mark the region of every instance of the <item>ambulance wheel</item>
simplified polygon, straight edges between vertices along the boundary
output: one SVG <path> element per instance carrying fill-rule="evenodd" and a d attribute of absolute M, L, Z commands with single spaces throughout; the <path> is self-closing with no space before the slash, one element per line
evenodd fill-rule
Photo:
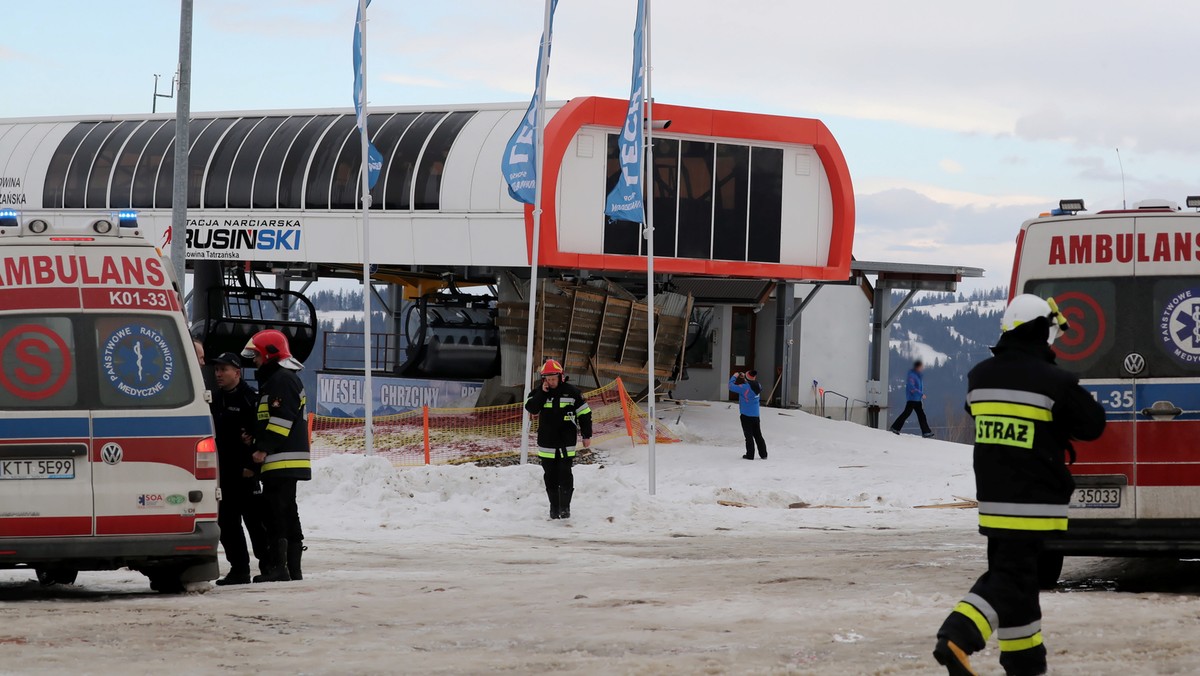
<path fill-rule="evenodd" d="M 39 568 L 34 570 L 40 585 L 47 587 L 55 585 L 70 585 L 74 584 L 77 578 L 78 574 L 77 570 L 62 568 Z"/>
<path fill-rule="evenodd" d="M 1058 585 L 1064 563 L 1064 555 L 1057 553 L 1044 551 L 1039 555 L 1038 562 L 1038 581 L 1039 589 L 1044 590 L 1052 590 L 1058 587 Z"/>

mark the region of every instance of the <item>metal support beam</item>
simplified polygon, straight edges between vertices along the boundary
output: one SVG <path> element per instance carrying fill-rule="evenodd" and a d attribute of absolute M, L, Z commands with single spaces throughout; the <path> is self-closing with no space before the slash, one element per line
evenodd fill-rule
<path fill-rule="evenodd" d="M 789 324 L 793 324 L 796 320 L 800 318 L 803 312 L 814 299 L 819 292 L 825 287 L 825 283 L 817 283 L 812 290 L 792 313 L 787 320 Z"/>
<path fill-rule="evenodd" d="M 898 304 L 887 319 L 885 324 L 889 327 L 895 322 L 899 315 L 917 292 L 917 289 L 910 289 L 906 295 Z"/>
<path fill-rule="evenodd" d="M 791 392 L 790 362 L 792 339 L 792 326 L 788 316 L 788 310 L 793 304 L 794 287 L 790 283 L 781 280 L 776 283 L 775 292 L 776 304 L 775 360 L 776 370 L 775 377 L 778 383 L 778 400 L 783 407 L 788 404 Z M 765 402 L 770 405 L 771 401 Z"/>
<path fill-rule="evenodd" d="M 375 298 L 383 307 L 386 314 L 390 316 L 394 314 L 394 312 L 392 308 L 379 292 L 374 283 L 370 286 L 372 294 Z"/>

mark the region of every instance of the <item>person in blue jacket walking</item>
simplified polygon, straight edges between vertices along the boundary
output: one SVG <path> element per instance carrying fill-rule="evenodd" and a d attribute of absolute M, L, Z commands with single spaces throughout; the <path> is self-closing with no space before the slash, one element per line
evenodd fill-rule
<path fill-rule="evenodd" d="M 923 407 L 923 401 L 925 397 L 923 386 L 923 364 L 922 360 L 916 360 L 907 375 L 906 384 L 906 406 L 903 412 L 892 424 L 891 431 L 898 436 L 904 424 L 911 413 L 915 412 L 922 432 L 922 436 L 926 438 L 932 438 L 934 434 L 929 426 Z"/>
<path fill-rule="evenodd" d="M 745 373 L 739 372 L 733 374 L 729 382 L 729 391 L 738 394 L 741 424 L 745 439 L 746 453 L 742 458 L 753 461 L 756 443 L 760 459 L 766 459 L 768 455 L 765 441 L 762 435 L 760 421 L 760 404 L 761 386 L 757 381 L 757 371 L 751 370 Z"/>

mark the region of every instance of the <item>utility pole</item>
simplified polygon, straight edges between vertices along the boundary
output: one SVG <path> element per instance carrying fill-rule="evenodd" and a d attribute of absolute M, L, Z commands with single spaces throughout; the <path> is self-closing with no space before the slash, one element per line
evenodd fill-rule
<path fill-rule="evenodd" d="M 176 279 L 182 292 L 186 284 L 186 255 L 189 152 L 190 142 L 189 135 L 192 35 L 193 0 L 181 0 L 179 55 L 178 98 L 177 104 L 172 203 L 171 239 L 169 252 Z M 198 298 L 193 300 L 193 304 L 205 301 Z"/>

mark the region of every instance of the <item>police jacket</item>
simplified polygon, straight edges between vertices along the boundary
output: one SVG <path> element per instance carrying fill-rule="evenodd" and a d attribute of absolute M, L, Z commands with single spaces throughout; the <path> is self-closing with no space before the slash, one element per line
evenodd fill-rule
<path fill-rule="evenodd" d="M 219 388 L 213 391 L 211 409 L 213 415 L 221 484 L 227 487 L 242 479 L 244 469 L 257 470 L 257 465 L 252 461 L 253 448 L 243 441 L 242 433 L 253 436 L 258 428 L 257 417 L 258 393 L 244 381 L 240 382 L 231 392 Z"/>
<path fill-rule="evenodd" d="M 975 366 L 968 375 L 967 409 L 974 419 L 976 435 L 974 457 L 980 530 L 984 535 L 1035 535 L 1067 529 L 1068 504 L 1075 484 L 1064 460 L 1072 452 L 1071 439 L 1091 440 L 1100 436 L 1105 426 L 1105 410 L 1078 383 L 1077 377 L 1055 366 L 1054 355 L 1042 333 L 1024 337 L 1019 329 L 1007 332 L 992 350 L 995 356 Z"/>
<path fill-rule="evenodd" d="M 556 458 L 556 451 L 564 451 L 568 457 L 574 457 L 576 453 L 577 430 L 582 439 L 590 439 L 592 435 L 592 417 L 590 407 L 579 389 L 569 383 L 561 382 L 558 386 L 548 391 L 543 391 L 540 385 L 534 390 L 525 405 L 526 410 L 538 417 L 537 445 L 539 457 L 548 458 Z"/>
<path fill-rule="evenodd" d="M 282 367 L 276 362 L 268 362 L 257 369 L 259 392 L 255 441 L 255 449 L 267 453 L 261 469 L 263 479 L 284 478 L 303 480 L 311 480 L 311 459 L 307 427 L 306 394 L 299 376 L 294 371 Z"/>

